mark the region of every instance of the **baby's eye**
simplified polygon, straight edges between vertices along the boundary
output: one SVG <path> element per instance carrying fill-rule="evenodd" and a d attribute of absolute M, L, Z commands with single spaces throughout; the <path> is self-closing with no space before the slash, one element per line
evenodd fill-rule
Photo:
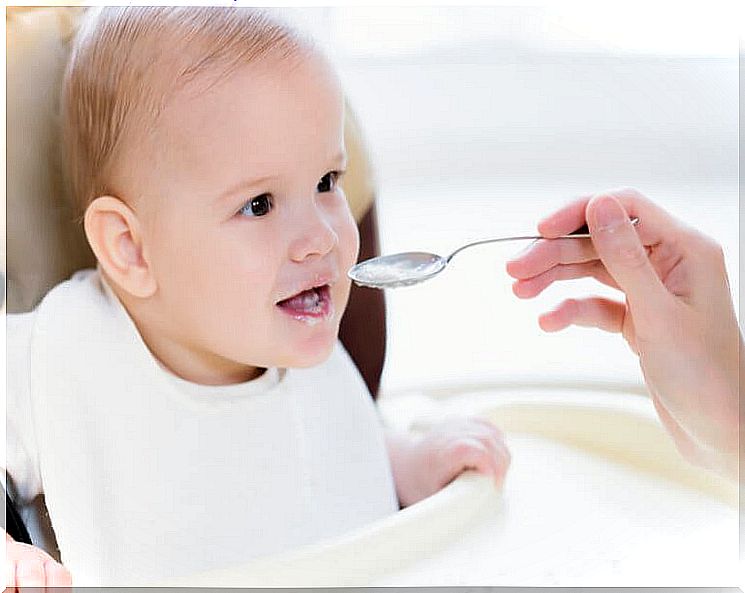
<path fill-rule="evenodd" d="M 249 217 L 260 217 L 269 213 L 273 207 L 273 202 L 270 194 L 262 194 L 251 199 L 239 210 L 238 214 Z"/>
<path fill-rule="evenodd" d="M 323 176 L 317 186 L 317 190 L 319 193 L 332 192 L 336 187 L 338 180 L 341 175 L 341 173 L 337 171 L 331 171 Z"/>

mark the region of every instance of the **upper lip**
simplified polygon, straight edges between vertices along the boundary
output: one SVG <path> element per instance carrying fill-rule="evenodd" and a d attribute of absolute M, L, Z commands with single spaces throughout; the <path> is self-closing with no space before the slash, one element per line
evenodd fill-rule
<path fill-rule="evenodd" d="M 281 302 L 308 290 L 326 285 L 330 285 L 337 281 L 337 274 L 335 274 L 330 271 L 319 271 L 304 278 L 292 284 L 290 288 L 277 302 Z"/>

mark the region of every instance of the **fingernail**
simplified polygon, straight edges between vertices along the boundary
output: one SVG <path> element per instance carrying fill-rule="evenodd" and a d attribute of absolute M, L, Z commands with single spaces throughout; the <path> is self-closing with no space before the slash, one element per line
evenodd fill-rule
<path fill-rule="evenodd" d="M 599 199 L 594 210 L 596 226 L 598 230 L 604 231 L 613 230 L 621 226 L 626 218 L 626 214 L 618 202 L 614 198 L 607 197 Z"/>

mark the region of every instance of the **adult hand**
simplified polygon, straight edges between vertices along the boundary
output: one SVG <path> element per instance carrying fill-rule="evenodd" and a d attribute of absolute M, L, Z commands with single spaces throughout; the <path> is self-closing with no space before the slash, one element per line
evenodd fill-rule
<path fill-rule="evenodd" d="M 643 375 L 660 418 L 682 455 L 692 462 L 734 477 L 737 473 L 739 434 L 739 369 L 743 362 L 740 346 L 742 341 L 732 302 L 722 249 L 714 240 L 685 225 L 634 189 L 625 188 L 580 198 L 540 221 L 538 232 L 548 240 L 573 231 L 587 222 L 592 240 L 560 239 L 549 241 L 539 240 L 507 265 L 507 272 L 514 277 L 513 292 L 520 298 L 533 298 L 556 280 L 592 277 L 625 293 L 625 302 L 602 298 L 569 299 L 538 319 L 543 330 L 556 331 L 573 324 L 621 333 L 639 358 Z M 640 221 L 635 229 L 628 219 L 638 217 Z"/>

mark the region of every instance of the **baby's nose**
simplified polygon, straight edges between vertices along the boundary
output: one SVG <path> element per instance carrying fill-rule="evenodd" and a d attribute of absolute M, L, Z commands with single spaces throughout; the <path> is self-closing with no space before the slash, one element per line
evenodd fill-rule
<path fill-rule="evenodd" d="M 302 229 L 297 235 L 290 248 L 290 257 L 295 261 L 303 261 L 309 257 L 316 256 L 323 257 L 334 249 L 338 243 L 338 236 L 331 223 L 322 216 L 315 214 L 302 222 Z"/>

